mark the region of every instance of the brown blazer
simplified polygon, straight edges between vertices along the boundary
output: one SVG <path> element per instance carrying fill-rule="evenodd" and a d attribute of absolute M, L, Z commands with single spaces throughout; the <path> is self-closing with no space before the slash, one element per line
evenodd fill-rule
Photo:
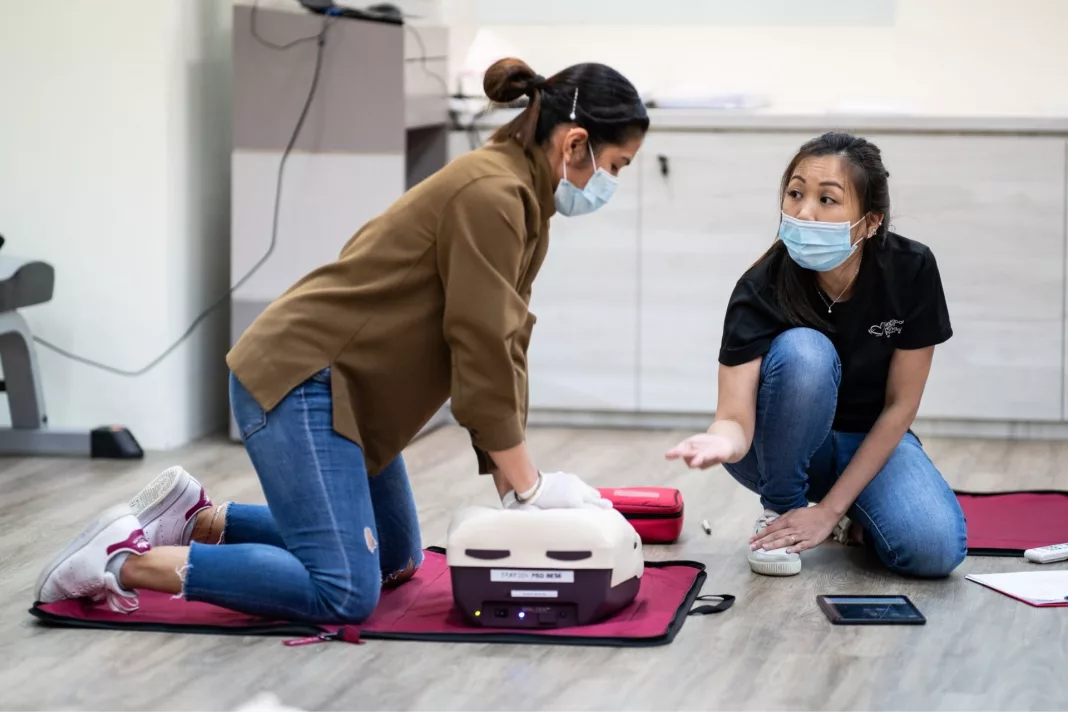
<path fill-rule="evenodd" d="M 389 209 L 363 227 L 343 248 L 338 259 L 309 273 L 270 305 L 241 337 L 226 358 L 231 371 L 265 410 L 270 411 L 294 388 L 325 367 L 331 367 L 334 431 L 362 446 L 370 476 L 387 466 L 450 397 L 453 415 L 470 433 L 484 474 L 491 464 L 484 451 L 505 450 L 523 442 L 528 405 L 527 350 L 535 317 L 529 310 L 532 283 L 546 255 L 549 218 L 555 213 L 553 182 L 547 159 L 540 149 L 527 153 L 515 141 L 490 145 L 458 158 L 402 196 Z"/>

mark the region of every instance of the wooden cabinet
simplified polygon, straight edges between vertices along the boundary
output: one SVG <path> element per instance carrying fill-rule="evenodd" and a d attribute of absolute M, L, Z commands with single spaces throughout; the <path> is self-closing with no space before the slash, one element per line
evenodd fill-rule
<path fill-rule="evenodd" d="M 1011 421 L 1047 421 L 1064 419 L 1065 253 L 1065 140 L 1057 138 L 1028 137 L 873 135 L 891 175 L 893 230 L 931 246 L 939 262 L 956 336 L 938 350 L 920 413 L 926 418 Z M 781 174 L 793 153 L 810 136 L 790 133 L 651 134 L 643 151 L 640 247 L 641 280 L 639 406 L 643 412 L 710 413 L 716 408 L 718 355 L 724 313 L 734 283 L 774 240 L 778 217 L 778 188 Z"/>
<path fill-rule="evenodd" d="M 640 288 L 640 410 L 670 413 L 711 413 L 716 409 L 718 358 L 725 309 L 738 278 L 770 247 L 776 236 L 779 212 L 778 185 L 787 162 L 807 136 L 783 134 L 654 133 L 647 138 L 643 151 L 641 173 Z"/>
<path fill-rule="evenodd" d="M 955 334 L 937 353 L 919 415 L 930 418 L 1051 421 L 1063 419 L 1062 403 L 1065 273 L 1065 139 L 1036 137 L 874 135 L 870 138 L 881 148 L 890 176 L 893 230 L 930 246 L 938 261 Z"/>
<path fill-rule="evenodd" d="M 625 172 L 610 203 L 594 214 L 575 217 L 556 216 L 551 220 L 549 252 L 533 288 L 531 307 L 537 318 L 529 351 L 531 408 L 634 412 L 637 408 L 638 360 L 638 257 L 639 197 L 637 168 Z"/>
<path fill-rule="evenodd" d="M 652 131 L 633 168 L 623 173 L 616 196 L 606 208 L 590 216 L 553 218 L 548 258 L 534 287 L 533 308 L 538 317 L 530 350 L 531 408 L 588 412 L 710 414 L 716 409 L 718 358 L 725 308 L 737 280 L 774 241 L 779 217 L 779 186 L 783 170 L 797 148 L 814 134 L 807 131 Z M 878 134 L 868 135 L 881 149 L 891 178 L 893 230 L 929 245 L 937 257 L 956 335 L 938 351 L 919 415 L 933 419 L 1046 422 L 1067 420 L 1066 280 L 1068 272 L 1066 182 L 1068 142 L 1061 136 Z M 467 136 L 453 137 L 454 152 L 466 150 Z"/>
<path fill-rule="evenodd" d="M 954 323 L 955 334 L 951 340 L 936 349 L 934 361 L 919 413 L 920 418 L 1003 421 L 1056 421 L 1061 419 L 1062 367 L 1062 322 L 1017 320 L 1003 321 L 957 319 Z"/>

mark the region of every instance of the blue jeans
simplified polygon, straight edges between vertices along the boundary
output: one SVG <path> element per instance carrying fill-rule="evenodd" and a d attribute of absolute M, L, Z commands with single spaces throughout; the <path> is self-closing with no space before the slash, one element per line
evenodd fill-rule
<path fill-rule="evenodd" d="M 832 431 L 842 367 L 834 347 L 827 337 L 813 329 L 795 328 L 778 336 L 762 362 L 753 445 L 743 460 L 725 467 L 738 482 L 760 495 L 763 507 L 781 514 L 822 500 L 844 471 L 867 434 Z M 880 471 L 861 493 L 847 515 L 864 528 L 866 541 L 890 570 L 918 577 L 943 577 L 953 571 L 966 557 L 966 522 L 955 495 L 922 448 L 917 437 L 909 431 L 893 451 Z"/>
<path fill-rule="evenodd" d="M 381 473 L 369 479 L 361 447 L 333 432 L 330 381 L 328 368 L 294 389 L 271 412 L 265 412 L 232 374 L 229 393 L 235 419 L 267 500 L 267 506 L 231 504 L 227 509 L 222 546 L 192 543 L 183 591 L 185 598 L 269 618 L 330 624 L 361 622 L 376 608 L 382 587 L 409 579 L 423 559 L 416 509 L 403 460 L 400 456 Z"/>

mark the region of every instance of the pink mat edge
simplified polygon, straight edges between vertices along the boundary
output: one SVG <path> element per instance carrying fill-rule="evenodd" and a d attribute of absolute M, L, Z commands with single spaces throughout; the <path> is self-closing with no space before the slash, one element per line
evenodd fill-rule
<path fill-rule="evenodd" d="M 86 601 L 62 601 L 46 604 L 35 603 L 29 612 L 42 623 L 58 626 L 119 630 L 145 630 L 158 632 L 263 635 L 318 635 L 321 640 L 329 640 L 347 629 L 356 629 L 361 637 L 368 639 L 398 639 L 440 642 L 497 642 L 593 645 L 613 644 L 620 647 L 650 646 L 670 643 L 681 628 L 699 598 L 707 576 L 706 566 L 697 560 L 645 561 L 646 570 L 687 569 L 686 586 L 656 635 L 638 636 L 599 635 L 585 631 L 619 624 L 610 620 L 584 627 L 578 632 L 562 629 L 537 630 L 517 629 L 472 628 L 468 631 L 406 632 L 363 627 L 370 619 L 363 624 L 334 625 L 260 619 L 209 604 L 194 602 L 184 604 L 207 607 L 208 611 L 246 620 L 230 625 L 215 623 L 186 624 L 161 621 L 127 620 L 125 616 L 112 613 L 100 604 L 88 605 Z M 443 560 L 445 556 L 444 548 L 432 546 L 423 550 L 427 555 Z M 74 606 L 104 617 L 57 612 Z M 286 643 L 317 642 L 314 637 Z M 159 594 L 156 600 L 168 594 Z"/>

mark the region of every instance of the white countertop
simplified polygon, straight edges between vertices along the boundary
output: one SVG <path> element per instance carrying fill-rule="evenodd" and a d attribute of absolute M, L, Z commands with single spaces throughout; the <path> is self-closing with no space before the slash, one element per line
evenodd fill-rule
<path fill-rule="evenodd" d="M 832 129 L 872 132 L 940 133 L 1051 134 L 1068 135 L 1068 116 L 1033 117 L 1019 116 L 968 116 L 819 113 L 805 114 L 778 112 L 771 110 L 747 111 L 739 110 L 691 109 L 650 109 L 652 131 L 790 131 L 817 132 Z M 517 110 L 498 110 L 478 122 L 479 128 L 492 128 L 505 123 L 516 114 Z"/>

